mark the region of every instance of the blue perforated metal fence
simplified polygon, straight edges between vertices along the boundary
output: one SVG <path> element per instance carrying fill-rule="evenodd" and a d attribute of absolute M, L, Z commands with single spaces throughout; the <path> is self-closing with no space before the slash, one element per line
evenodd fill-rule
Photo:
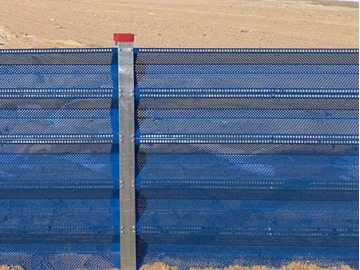
<path fill-rule="evenodd" d="M 160 261 L 185 269 L 192 267 L 223 267 L 231 265 L 256 265 L 279 266 L 294 261 L 312 262 L 323 266 L 347 264 L 358 269 L 358 50 L 194 49 L 139 49 L 135 51 L 136 63 L 136 122 L 137 170 L 136 175 L 138 220 L 137 224 L 139 265 Z"/>
<path fill-rule="evenodd" d="M 0 264 L 18 264 L 28 269 L 70 269 L 106 269 L 119 266 L 119 195 L 118 107 L 117 103 L 118 73 L 117 49 L 54 49 L 52 50 L 0 50 Z"/>
<path fill-rule="evenodd" d="M 347 264 L 358 269 L 358 50 L 194 49 L 135 49 L 135 116 L 135 139 L 122 138 L 120 145 L 135 143 L 136 151 L 137 260 L 138 266 L 159 261 L 184 269 L 191 267 L 223 267 L 236 264 L 278 266 L 294 261 L 313 262 L 323 266 Z M 118 71 L 125 77 L 126 69 L 118 67 L 118 49 L 54 49 L 50 50 L 0 50 L 0 264 L 19 264 L 28 269 L 104 269 L 120 266 L 119 234 L 131 232 L 133 228 L 121 228 L 119 217 L 119 126 Z"/>

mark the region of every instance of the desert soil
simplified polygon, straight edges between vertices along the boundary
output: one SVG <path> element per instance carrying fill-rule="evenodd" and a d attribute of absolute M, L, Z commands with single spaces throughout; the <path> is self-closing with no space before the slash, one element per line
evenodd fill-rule
<path fill-rule="evenodd" d="M 0 7 L 1 12 L 0 21 L 0 48 L 55 47 L 106 47 L 113 46 L 112 33 L 117 32 L 131 32 L 136 33 L 136 46 L 141 47 L 325 47 L 358 47 L 359 34 L 358 29 L 358 3 L 350 3 L 315 0 L 185 0 L 178 1 L 168 0 L 17 0 L 0 0 Z"/>
<path fill-rule="evenodd" d="M 359 14 L 358 3 L 345 3 L 315 0 L 308 1 L 294 0 L 186 0 L 179 1 L 168 0 L 41 0 L 0 0 L 0 49 L 11 48 L 79 47 L 113 47 L 112 32 L 131 32 L 136 34 L 136 46 L 141 47 L 258 47 L 339 48 L 351 48 L 359 46 Z M 280 270 L 349 270 L 347 266 L 328 268 L 321 268 L 314 265 L 295 263 L 280 268 Z M 176 270 L 177 268 L 158 263 L 153 265 L 143 266 L 141 270 Z M 260 266 L 251 267 L 231 266 L 225 270 L 277 270 Z M 18 266 L 0 266 L 0 270 L 23 270 Z"/>

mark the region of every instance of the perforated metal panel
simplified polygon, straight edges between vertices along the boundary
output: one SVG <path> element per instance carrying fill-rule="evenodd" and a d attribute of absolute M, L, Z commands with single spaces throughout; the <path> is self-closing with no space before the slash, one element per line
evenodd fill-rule
<path fill-rule="evenodd" d="M 358 269 L 358 50 L 309 50 L 139 49 L 135 51 L 136 149 L 137 231 L 138 266 L 159 261 L 185 269 L 189 267 L 222 267 L 234 264 L 279 266 L 292 261 L 313 262 L 323 266 L 347 264 Z M 117 49 L 63 49 L 59 50 L 0 50 L 0 263 L 19 264 L 28 269 L 105 269 L 119 266 L 119 237 L 118 72 Z"/>
<path fill-rule="evenodd" d="M 192 267 L 223 267 L 236 264 L 278 266 L 294 261 L 312 262 L 324 266 L 347 264 L 358 269 L 358 50 L 243 49 L 139 49 L 135 52 L 136 60 L 136 124 L 137 168 L 136 177 L 138 220 L 137 225 L 139 266 L 160 261 L 185 269 Z"/>
<path fill-rule="evenodd" d="M 118 119 L 118 62 L 116 49 L 54 49 L 50 50 L 0 50 L 0 264 L 18 264 L 27 269 L 108 269 L 112 267 L 119 267 L 119 173 L 118 136 L 119 132 Z"/>

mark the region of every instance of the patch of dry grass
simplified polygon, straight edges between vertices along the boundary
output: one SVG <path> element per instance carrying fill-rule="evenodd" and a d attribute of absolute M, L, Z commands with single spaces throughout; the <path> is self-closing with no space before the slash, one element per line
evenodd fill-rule
<path fill-rule="evenodd" d="M 152 265 L 145 265 L 140 268 L 140 270 L 178 270 L 178 268 L 176 267 L 171 267 L 163 263 L 159 262 L 156 263 Z"/>
<path fill-rule="evenodd" d="M 353 270 L 352 268 L 346 265 L 342 265 L 339 267 L 321 267 L 314 264 L 302 263 L 297 262 L 293 262 L 280 268 L 273 268 L 265 266 L 258 266 L 248 267 L 240 266 L 236 265 L 221 269 L 222 268 L 206 268 L 202 269 L 196 268 L 191 268 L 188 270 Z M 145 265 L 140 268 L 140 270 L 178 270 L 178 268 L 170 266 L 160 262 L 158 262 L 152 265 Z M 27 270 L 20 266 L 0 265 L 0 270 Z M 117 270 L 119 269 L 112 268 L 111 270 Z"/>
<path fill-rule="evenodd" d="M 302 263 L 298 262 L 294 262 L 279 268 L 273 268 L 265 266 L 257 266 L 249 267 L 239 266 L 237 265 L 228 267 L 223 269 L 217 268 L 208 268 L 202 269 L 194 268 L 190 268 L 190 270 L 352 270 L 352 268 L 346 265 L 342 265 L 339 267 L 332 267 L 326 268 L 318 266 L 314 264 Z M 178 268 L 176 267 L 167 266 L 167 265 L 159 262 L 155 263 L 156 264 L 142 266 L 140 270 L 178 270 Z"/>
<path fill-rule="evenodd" d="M 15 266 L 13 265 L 0 265 L 0 270 L 26 270 L 20 266 L 16 265 Z"/>

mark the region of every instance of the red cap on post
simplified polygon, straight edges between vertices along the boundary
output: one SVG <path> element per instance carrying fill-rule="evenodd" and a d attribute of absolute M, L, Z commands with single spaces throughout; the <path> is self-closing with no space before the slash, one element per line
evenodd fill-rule
<path fill-rule="evenodd" d="M 113 37 L 115 42 L 134 42 L 135 38 L 134 34 L 128 33 L 114 33 L 114 37 Z"/>

